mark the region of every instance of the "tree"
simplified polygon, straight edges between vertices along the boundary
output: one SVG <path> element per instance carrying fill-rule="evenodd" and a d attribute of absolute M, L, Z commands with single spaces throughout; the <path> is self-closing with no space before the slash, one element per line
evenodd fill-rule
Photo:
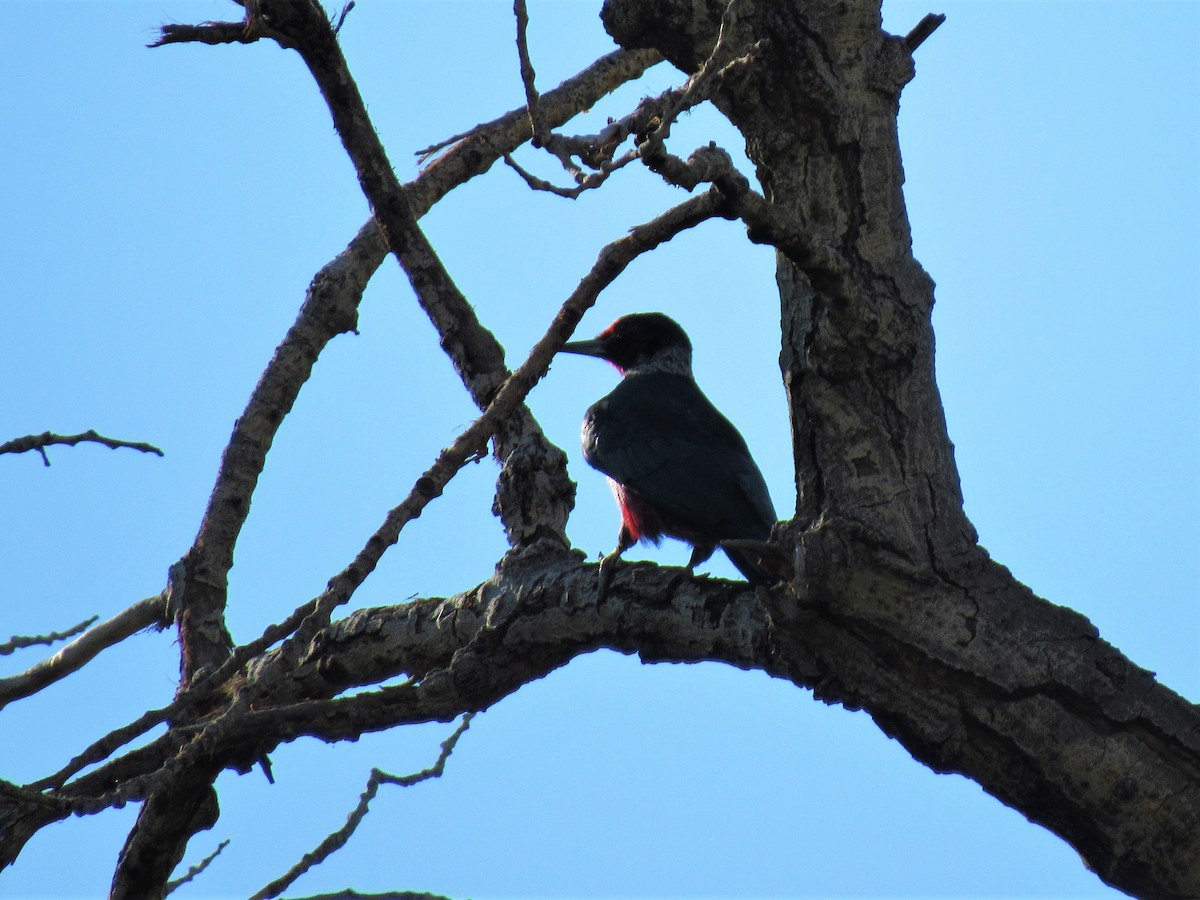
<path fill-rule="evenodd" d="M 352 95 L 321 15 L 291 23 L 305 9 L 263 4 L 270 29 L 170 30 L 171 38 L 279 39 L 298 46 L 325 93 L 377 217 L 478 405 L 493 410 L 461 437 L 331 587 L 293 639 L 225 679 L 292 630 L 275 631 L 229 664 L 224 582 L 266 449 L 319 347 L 355 323 L 354 302 L 386 248 L 369 224 L 351 252 L 315 278 L 305 307 L 235 430 L 196 547 L 173 569 L 163 600 L 181 638 L 186 703 L 170 711 L 172 731 L 74 781 L 62 797 L 10 792 L 4 840 L 12 853 L 32 831 L 107 792 L 102 804 L 147 798 L 116 875 L 116 892 L 140 897 L 166 880 L 195 829 L 216 814 L 209 784 L 222 767 L 246 768 L 281 740 L 308 733 L 328 739 L 483 708 L 583 651 L 605 645 L 652 660 L 719 659 L 812 687 L 822 699 L 867 709 L 878 724 L 934 769 L 966 772 L 1003 800 L 1070 840 L 1106 881 L 1143 895 L 1188 895 L 1194 849 L 1194 711 L 1102 642 L 1083 618 L 1039 601 L 983 554 L 962 512 L 957 477 L 932 376 L 931 284 L 910 255 L 894 129 L 896 97 L 910 74 L 910 48 L 880 34 L 874 11 L 862 7 L 784 11 L 738 3 L 719 42 L 722 8 L 714 3 L 706 20 L 638 18 L 644 11 L 611 3 L 605 24 L 625 47 L 649 44 L 698 79 L 628 121 L 641 146 L 640 160 L 670 182 L 699 187 L 692 198 L 614 243 L 516 379 L 504 380 L 497 352 L 427 248 Z M 521 408 L 525 392 L 613 270 L 681 230 L 715 216 L 741 219 L 753 239 L 778 248 L 784 329 L 783 358 L 797 474 L 797 516 L 777 536 L 795 570 L 789 591 L 753 596 L 736 584 L 682 579 L 677 571 L 635 566 L 622 571 L 606 604 L 595 604 L 595 568 L 569 552 L 563 529 L 572 498 L 560 455 Z M 500 424 L 494 447 L 502 465 L 497 505 L 512 546 L 494 579 L 454 597 L 362 611 L 325 627 L 326 621 L 369 572 L 400 525 L 418 512 Z M 764 194 L 751 190 L 715 149 L 684 160 L 653 139 L 672 124 L 672 108 L 709 97 L 742 130 Z M 528 114 L 510 118 L 506 135 L 461 138 L 407 193 L 418 211 L 443 189 L 528 137 Z M 534 122 L 547 128 L 596 100 L 546 93 Z M 618 82 L 656 57 L 632 49 L 604 68 Z M 413 682 L 336 699 L 338 693 L 399 674 Z M 129 616 L 142 626 L 165 613 L 153 597 Z M 1144 773 L 1134 782 L 1106 774 L 1105 768 Z M 1161 823 L 1136 810 L 1148 795 Z M 1149 827 L 1162 839 L 1141 841 Z"/>

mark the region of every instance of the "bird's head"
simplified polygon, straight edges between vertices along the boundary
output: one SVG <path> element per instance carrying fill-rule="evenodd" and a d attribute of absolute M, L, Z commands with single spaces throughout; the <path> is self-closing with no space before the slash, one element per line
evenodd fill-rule
<path fill-rule="evenodd" d="M 633 372 L 641 374 L 655 372 L 691 375 L 692 350 L 689 338 L 680 325 L 666 315 L 659 313 L 637 313 L 621 317 L 592 340 L 571 342 L 564 345 L 561 352 L 597 357 L 613 364 L 623 375 Z"/>

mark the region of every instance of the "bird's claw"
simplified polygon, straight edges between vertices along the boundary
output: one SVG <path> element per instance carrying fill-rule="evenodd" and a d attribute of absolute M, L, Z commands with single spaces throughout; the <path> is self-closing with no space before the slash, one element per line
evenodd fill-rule
<path fill-rule="evenodd" d="M 597 594 L 597 605 L 602 604 L 606 597 L 609 586 L 618 566 L 620 558 L 620 553 L 614 553 L 607 556 L 602 556 L 600 561 Z"/>

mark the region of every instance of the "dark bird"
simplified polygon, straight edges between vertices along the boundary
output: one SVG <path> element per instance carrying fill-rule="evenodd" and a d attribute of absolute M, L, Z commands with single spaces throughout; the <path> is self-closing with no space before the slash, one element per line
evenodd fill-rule
<path fill-rule="evenodd" d="M 692 375 L 692 346 L 685 332 L 675 321 L 659 312 L 625 315 L 592 340 L 567 343 L 562 352 L 598 357 L 612 363 L 623 377 L 615 389 L 588 409 L 582 427 L 583 456 L 592 467 L 607 475 L 622 517 L 615 557 L 642 539 L 658 544 L 665 535 L 693 544 L 689 570 L 710 557 L 717 545 L 726 540 L 767 541 L 776 519 L 767 486 L 740 433 L 701 392 Z M 732 562 L 752 584 L 771 584 L 777 580 L 743 548 L 722 547 Z"/>

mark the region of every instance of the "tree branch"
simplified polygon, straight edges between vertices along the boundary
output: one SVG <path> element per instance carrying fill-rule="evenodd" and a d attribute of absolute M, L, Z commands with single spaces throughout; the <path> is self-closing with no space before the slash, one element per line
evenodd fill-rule
<path fill-rule="evenodd" d="M 22 673 L 0 679 L 0 709 L 13 701 L 30 695 L 78 670 L 103 650 L 114 645 L 141 630 L 153 626 L 164 628 L 169 622 L 166 613 L 164 598 L 160 595 L 142 600 L 115 616 L 93 628 L 49 658 L 41 661 Z M 47 638 L 55 640 L 70 636 L 83 630 L 99 617 L 95 616 L 63 634 L 51 634 Z M 49 643 L 51 640 L 33 639 L 36 643 Z M 5 651 L 0 645 L 0 654 Z"/>
<path fill-rule="evenodd" d="M 134 442 L 106 437 L 97 433 L 93 428 L 85 432 L 73 435 L 61 435 L 45 432 L 38 435 L 31 435 L 11 440 L 0 445 L 0 454 L 25 452 L 36 449 L 41 455 L 45 466 L 51 466 L 44 448 L 54 445 L 67 445 L 72 446 L 86 442 L 101 444 L 112 449 L 125 448 L 135 449 L 141 452 L 164 456 L 163 450 L 146 442 Z"/>
<path fill-rule="evenodd" d="M 602 647 L 639 655 L 645 661 L 720 661 L 769 673 L 815 691 L 819 699 L 867 709 L 882 728 L 935 770 L 963 772 L 1006 801 L 1015 801 L 1089 856 L 1110 839 L 1111 829 L 1148 803 L 1155 809 L 1155 829 L 1125 846 L 1127 860 L 1169 883 L 1187 884 L 1200 862 L 1200 710 L 1172 693 L 1105 643 L 1082 616 L 1039 599 L 982 555 L 955 573 L 957 589 L 880 567 L 851 527 L 832 524 L 801 537 L 806 563 L 803 589 L 752 592 L 742 583 L 690 577 L 682 570 L 635 563 L 618 570 L 603 603 L 596 602 L 597 567 L 570 557 L 504 566 L 492 580 L 462 595 L 358 612 L 323 629 L 295 662 L 273 650 L 248 680 L 276 686 L 191 745 L 175 764 L 187 766 L 194 756 L 222 766 L 264 746 L 306 735 L 328 740 L 353 739 L 366 732 L 482 709 L 578 655 Z M 400 675 L 411 676 L 410 683 L 336 699 L 321 699 Z M 89 784 L 111 783 L 111 765 L 85 778 Z M 285 680 L 270 677 L 277 666 L 291 673 Z M 918 672 L 922 688 L 916 697 L 910 687 Z M 1130 772 L 1137 772 L 1137 790 L 1129 790 Z"/>
<path fill-rule="evenodd" d="M 599 295 L 637 257 L 652 250 L 685 230 L 722 213 L 720 193 L 711 191 L 676 206 L 651 221 L 632 228 L 625 236 L 605 246 L 591 269 L 561 307 L 544 336 L 534 346 L 521 366 L 504 382 L 483 414 L 454 440 L 419 479 L 403 502 L 392 509 L 352 562 L 330 581 L 326 592 L 295 611 L 286 621 L 298 624 L 297 638 L 283 648 L 306 646 L 316 629 L 327 624 L 334 608 L 348 601 L 379 561 L 386 549 L 396 543 L 405 524 L 418 516 L 432 499 L 440 495 L 451 478 L 470 460 L 477 457 L 503 421 L 513 414 L 550 366 L 551 360 L 573 333 L 584 313 L 595 303 Z"/>
<path fill-rule="evenodd" d="M 233 695 L 233 704 L 202 726 L 175 727 L 162 738 L 64 787 L 58 794 L 69 803 L 68 810 L 92 813 L 105 807 L 139 799 L 172 784 L 174 778 L 199 763 L 214 776 L 224 764 L 243 768 L 279 742 L 270 736 L 240 747 L 222 763 L 215 762 L 232 734 L 245 736 L 251 708 L 293 679 L 291 666 L 308 648 L 334 608 L 348 599 L 397 537 L 402 527 L 442 490 L 449 479 L 487 439 L 492 430 L 522 402 L 597 296 L 638 256 L 707 219 L 720 214 L 722 199 L 715 190 L 689 199 L 603 248 L 591 269 L 563 305 L 545 336 L 533 347 L 528 358 L 503 385 L 486 412 L 446 449 L 400 505 L 392 510 L 353 562 L 332 579 L 326 592 L 296 610 L 287 620 L 287 627 L 299 630 L 293 639 L 247 668 L 246 685 Z M 202 706 L 222 689 L 234 661 L 251 657 L 247 648 L 239 648 L 215 675 L 180 694 L 171 706 L 146 713 L 136 721 L 102 738 L 58 773 L 34 784 L 37 790 L 59 786 L 86 765 L 96 763 L 134 737 L 186 709 Z M 22 821 L 22 829 L 9 829 L 0 843 L 0 864 L 15 857 L 24 841 L 46 823 L 67 814 L 67 809 L 57 813 L 38 807 L 12 810 L 6 818 Z M 274 626 L 251 648 L 255 654 L 279 637 L 280 627 Z M 533 564 L 534 557 L 517 553 L 509 563 L 513 566 Z M 114 783 L 123 785 L 115 791 L 109 788 Z"/>
<path fill-rule="evenodd" d="M 319 350 L 336 334 L 352 328 L 363 288 L 385 253 L 373 218 L 361 229 L 346 251 L 314 276 L 300 317 L 274 356 L 238 423 L 227 448 L 200 535 L 223 536 L 224 549 L 203 566 L 195 557 L 184 557 L 191 567 L 177 566 L 171 590 L 181 625 L 188 607 L 183 601 L 200 575 L 216 585 L 216 602 L 206 604 L 210 615 L 203 628 L 192 629 L 214 637 L 209 646 L 221 653 L 225 642 L 223 624 L 218 613 L 224 602 L 224 572 L 273 436 L 308 374 Z M 415 209 L 421 214 L 453 187 L 487 170 L 496 157 L 486 144 L 512 147 L 527 138 L 527 118 L 519 109 L 482 126 L 432 164 L 410 185 Z M 564 121 L 660 59 L 654 51 L 615 51 L 542 97 L 546 121 Z M 102 760 L 116 748 L 187 707 L 211 697 L 223 678 L 183 694 L 175 704 L 150 712 L 92 745 L 49 781 L 59 784 L 86 765 Z M 40 824 L 37 818 L 13 809 L 11 815 L 20 826 L 6 831 L 4 858 L 11 859 Z M 303 620 L 285 628 L 267 629 L 261 645 L 227 660 L 226 674 L 236 670 L 252 655 L 287 634 Z M 165 744 L 160 741 L 115 761 L 105 771 L 113 773 L 127 772 L 134 759 L 160 759 Z M 76 790 L 94 790 L 86 785 L 114 783 L 85 777 Z M 184 672 L 201 668 L 194 659 Z M 206 606 L 203 602 L 192 604 L 192 611 Z"/>
<path fill-rule="evenodd" d="M 874 549 L 860 544 L 853 530 L 833 525 L 803 536 L 806 582 L 795 591 L 749 591 L 745 584 L 690 577 L 685 570 L 633 563 L 618 570 L 603 603 L 597 603 L 597 568 L 570 557 L 504 566 L 491 581 L 456 597 L 361 611 L 320 631 L 295 661 L 274 650 L 248 679 L 277 686 L 177 755 L 159 738 L 155 753 L 140 752 L 145 763 L 174 758 L 184 768 L 200 757 L 223 766 L 261 748 L 308 734 L 330 742 L 401 724 L 446 719 L 487 706 L 581 654 L 602 647 L 639 655 L 646 662 L 719 660 L 741 668 L 756 668 L 814 690 L 821 700 L 866 708 L 884 729 L 937 771 L 962 771 L 1005 800 L 1036 791 L 1073 811 L 1064 819 L 1042 804 L 1040 819 L 1086 853 L 1132 808 L 1151 803 L 1163 833 L 1191 836 L 1191 848 L 1144 833 L 1127 849 L 1153 871 L 1193 878 L 1200 823 L 1200 712 L 1105 644 L 1082 616 L 1040 600 L 983 556 L 955 574 L 959 588 L 919 581 L 872 563 Z M 116 761 L 69 786 L 64 797 L 113 782 Z M 330 700 L 339 693 L 400 675 L 415 679 L 406 684 Z M 67 813 L 40 805 L 27 813 L 52 820 Z M 910 685 L 920 672 L 919 715 Z M 1129 772 L 1138 772 L 1138 790 L 1129 791 Z M 273 679 L 271 669 L 282 666 L 290 677 Z M 1049 740 L 1058 750 L 1048 757 L 1041 747 Z"/>
<path fill-rule="evenodd" d="M 230 843 L 230 839 L 225 839 L 218 844 L 215 850 L 197 864 L 190 867 L 185 874 L 178 879 L 167 882 L 166 891 L 168 895 L 184 885 L 190 882 L 203 872 Z"/>
<path fill-rule="evenodd" d="M 351 811 L 344 826 L 327 836 L 313 851 L 306 853 L 296 865 L 251 896 L 250 900 L 268 900 L 278 896 L 306 872 L 345 846 L 369 810 L 369 806 L 383 783 L 406 787 L 428 780 L 441 777 L 448 759 L 462 734 L 468 729 L 474 713 L 466 713 L 453 733 L 442 744 L 438 758 L 432 766 L 420 772 L 403 776 L 391 775 L 377 768 L 372 769 L 366 786 L 355 809 Z"/>
<path fill-rule="evenodd" d="M 508 375 L 502 349 L 491 333 L 480 324 L 472 308 L 453 281 L 425 235 L 373 127 L 364 102 L 324 18 L 307 6 L 271 8 L 276 29 L 286 32 L 286 43 L 295 47 L 308 66 L 330 110 L 335 127 L 358 175 L 359 182 L 389 247 L 405 271 L 421 305 L 439 332 L 441 344 L 477 406 L 485 408 Z M 521 406 L 496 434 L 496 459 L 521 464 L 534 459 L 537 468 L 521 480 L 521 491 L 497 491 L 497 505 L 511 544 L 516 546 L 537 538 L 548 538 L 566 548 L 565 523 L 574 500 L 573 485 L 565 474 L 565 454 L 547 442 L 527 409 Z M 530 518 L 520 514 L 532 504 L 538 514 Z M 519 449 L 534 444 L 534 454 Z"/>
<path fill-rule="evenodd" d="M 347 248 L 313 277 L 298 318 L 276 351 L 239 419 L 223 456 L 212 494 L 195 544 L 207 550 L 189 557 L 187 570 L 213 584 L 206 602 L 199 601 L 200 590 L 193 594 L 194 632 L 215 636 L 210 642 L 218 662 L 229 639 L 223 626 L 224 585 L 233 550 L 274 435 L 291 408 L 319 353 L 335 335 L 353 330 L 363 289 L 388 252 L 374 217 L 366 222 Z M 522 108 L 477 127 L 406 186 L 415 215 L 422 215 L 447 192 L 484 172 L 500 157 L 497 148 L 511 149 L 529 138 L 528 115 Z M 661 59 L 655 51 L 620 51 L 608 54 L 540 98 L 542 115 L 550 125 L 561 124 Z M 510 490 L 512 507 L 523 494 L 523 482 L 518 478 Z M 185 680 L 202 665 L 198 661 L 184 664 Z M 176 619 L 182 624 L 182 603 L 175 603 Z M 184 596 L 186 581 L 179 582 Z M 173 33 L 180 41 L 184 32 Z"/>
<path fill-rule="evenodd" d="M 251 19 L 240 22 L 206 22 L 198 25 L 178 24 L 169 24 L 161 27 L 158 39 L 148 45 L 150 49 L 176 43 L 200 43 L 210 45 L 218 45 L 232 43 L 251 43 L 257 41 L 262 33 L 254 28 Z"/>
<path fill-rule="evenodd" d="M 447 179 L 444 173 L 453 173 L 468 165 L 485 172 L 504 151 L 510 151 L 531 138 L 528 110 L 524 107 L 419 151 L 422 162 L 432 154 L 451 145 L 453 149 L 437 159 L 416 180 L 405 185 L 415 212 L 420 216 L 449 188 L 441 189 L 437 197 L 425 197 L 430 186 L 448 183 L 452 186 L 466 178 L 453 174 Z M 651 50 L 618 50 L 599 59 L 575 76 L 566 80 L 558 87 L 539 96 L 539 112 L 548 128 L 559 127 L 622 84 L 640 77 L 647 68 L 661 61 L 661 55 Z M 386 249 L 380 251 L 381 260 Z"/>
<path fill-rule="evenodd" d="M 538 106 L 538 94 L 535 84 L 536 75 L 530 57 L 527 41 L 528 15 L 525 0 L 514 0 L 514 14 L 516 22 L 516 43 L 518 51 L 521 79 L 525 91 L 532 139 L 534 146 L 539 146 L 543 128 L 541 124 Z"/>
<path fill-rule="evenodd" d="M 543 147 L 556 158 L 575 182 L 575 188 L 563 188 L 532 175 L 517 163 L 508 152 L 503 154 L 504 161 L 533 189 L 572 199 L 576 198 L 584 191 L 597 188 L 615 171 L 647 153 L 661 155 L 673 124 L 683 112 L 711 99 L 730 74 L 752 63 L 756 53 L 763 49 L 762 41 L 749 46 L 741 57 L 731 58 L 725 39 L 726 30 L 723 26 L 713 51 L 704 64 L 679 87 L 671 88 L 652 98 L 644 98 L 632 112 L 608 125 L 595 135 L 567 136 L 552 132 L 537 133 L 533 145 Z M 616 159 L 615 152 L 630 135 L 638 136 L 641 144 Z M 525 56 L 522 14 L 518 11 L 518 45 Z M 733 22 L 736 18 L 736 3 L 730 3 L 722 22 Z M 532 69 L 527 71 L 522 63 L 522 76 L 526 81 L 527 93 L 532 90 Z M 592 170 L 586 173 L 580 166 L 587 165 Z M 577 157 L 581 165 L 574 164 Z"/>
<path fill-rule="evenodd" d="M 1122 833 L 1125 864 L 1158 881 L 1163 895 L 1176 896 L 1200 874 L 1200 712 L 1100 639 L 1085 618 L 1035 597 L 1001 568 L 981 557 L 960 575 L 961 590 L 913 580 L 870 564 L 872 553 L 851 532 L 831 527 L 805 538 L 808 603 L 782 591 L 752 593 L 742 584 L 689 578 L 680 570 L 638 564 L 619 570 L 602 605 L 596 602 L 596 567 L 571 565 L 501 571 L 494 580 L 457 597 L 358 612 L 324 631 L 289 682 L 310 697 L 333 694 L 402 674 L 416 679 L 412 684 L 327 701 L 273 695 L 271 707 L 249 712 L 241 728 L 285 740 L 308 734 L 328 741 L 417 721 L 444 720 L 467 710 L 483 709 L 530 681 L 599 646 L 637 654 L 645 661 L 719 660 L 741 668 L 756 668 L 814 690 L 821 700 L 867 709 L 884 730 L 935 770 L 961 772 L 1063 836 L 1089 859 L 1110 846 L 1116 822 L 1136 820 L 1146 805 L 1154 810 L 1152 832 Z M 867 581 L 871 592 L 847 587 Z"/>
<path fill-rule="evenodd" d="M 818 698 L 868 710 L 878 725 L 934 771 L 957 771 L 1071 843 L 1102 880 L 1139 896 L 1183 897 L 1200 894 L 1200 713 L 1104 643 L 1083 617 L 1040 601 L 987 556 L 962 508 L 962 493 L 935 379 L 931 280 L 913 257 L 896 126 L 900 92 L 914 72 L 905 42 L 880 30 L 878 3 L 742 3 L 732 46 L 764 42 L 744 77 L 729 80 L 712 100 L 739 130 L 772 206 L 786 211 L 786 219 L 754 202 L 742 212 L 767 234 L 780 225 L 804 243 L 776 256 L 782 331 L 781 368 L 791 416 L 798 516 L 774 540 L 794 543 L 802 575 L 800 608 L 767 595 L 774 655 L 784 677 L 812 686 Z M 606 0 L 601 19 L 620 45 L 655 47 L 688 72 L 703 66 L 721 29 L 719 2 Z M 804 246 L 834 248 L 846 263 L 840 275 L 814 267 Z"/>
<path fill-rule="evenodd" d="M 547 441 L 524 409 L 505 426 L 495 451 L 502 468 L 496 503 L 512 544 L 547 536 L 566 546 L 562 531 L 573 499 L 573 487 L 565 472 L 565 456 Z M 364 183 L 378 187 L 367 198 L 394 210 L 398 218 L 392 225 L 419 233 L 414 220 L 453 187 L 486 170 L 500 156 L 496 148 L 511 149 L 530 137 L 528 111 L 517 110 L 474 130 L 404 190 L 393 184 L 382 197 L 379 186 L 396 180 L 373 131 L 367 139 L 353 116 L 341 116 L 348 135 L 365 139 L 377 179 Z M 503 364 L 503 352 L 492 335 L 480 326 L 470 305 L 455 297 L 457 290 L 447 278 L 419 295 L 439 331 L 441 341 L 481 409 L 508 373 Z M 653 51 L 611 53 L 540 99 L 541 115 L 550 125 L 561 123 L 660 59 Z M 373 205 L 377 215 L 363 227 L 346 252 L 360 258 L 367 278 L 374 272 L 386 251 L 377 222 L 379 209 Z M 327 35 L 316 39 L 317 46 L 333 54 L 334 80 L 344 72 L 355 108 L 366 115 L 335 42 Z M 319 17 L 310 8 L 305 26 L 320 32 Z M 431 261 L 431 250 L 415 264 L 418 276 Z M 342 298 L 345 303 L 356 308 L 361 288 Z M 261 458 L 255 455 L 254 479 L 261 467 Z M 404 210 L 410 190 L 412 195 L 407 214 Z M 291 46 L 290 39 L 283 37 L 281 44 Z M 208 631 L 219 633 L 211 622 Z"/>
<path fill-rule="evenodd" d="M 38 645 L 48 645 L 68 638 L 80 633 L 97 620 L 100 616 L 93 616 L 62 632 L 53 632 L 43 635 L 15 635 L 8 641 L 0 644 L 0 656 L 9 655 L 17 650 Z M 0 681 L 1 687 L 4 681 Z"/>
<path fill-rule="evenodd" d="M 945 14 L 928 13 L 920 21 L 906 36 L 904 40 L 907 48 L 910 53 L 914 52 L 944 22 L 946 18 Z"/>

